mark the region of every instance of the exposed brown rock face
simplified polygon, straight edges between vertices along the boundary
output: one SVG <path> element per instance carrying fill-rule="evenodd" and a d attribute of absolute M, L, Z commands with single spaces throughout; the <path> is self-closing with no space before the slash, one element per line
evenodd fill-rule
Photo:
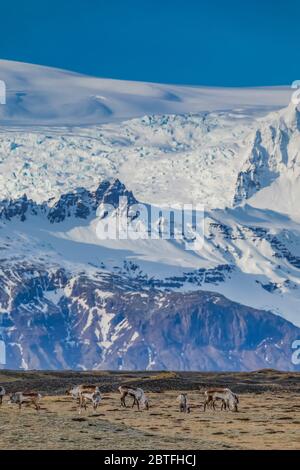
<path fill-rule="evenodd" d="M 84 274 L 70 278 L 67 273 L 60 269 L 49 272 L 26 266 L 22 270 L 19 265 L 17 271 L 7 271 L 5 276 L 10 276 L 11 295 L 6 314 L 2 314 L 2 330 L 7 346 L 7 366 L 11 368 L 25 367 L 42 369 L 67 368 L 142 370 L 147 369 L 197 370 L 249 370 L 267 367 L 291 370 L 297 368 L 291 363 L 292 342 L 300 336 L 300 330 L 289 322 L 271 313 L 250 308 L 231 301 L 216 293 L 200 291 L 188 293 L 168 292 L 140 287 L 138 282 L 119 276 L 99 274 L 98 278 L 90 278 Z M 5 305 L 5 289 L 1 289 L 1 304 Z"/>

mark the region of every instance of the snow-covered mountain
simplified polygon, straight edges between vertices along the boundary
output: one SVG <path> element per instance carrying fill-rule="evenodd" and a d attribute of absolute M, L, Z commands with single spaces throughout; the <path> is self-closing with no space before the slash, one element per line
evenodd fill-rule
<path fill-rule="evenodd" d="M 300 158 L 300 113 L 297 107 L 292 103 L 282 111 L 272 113 L 262 120 L 253 135 L 253 142 L 249 149 L 247 158 L 239 174 L 234 201 L 238 204 L 246 199 L 250 199 L 249 203 L 255 207 L 272 210 L 289 215 L 293 220 L 299 220 L 300 212 L 299 204 Z"/>
<path fill-rule="evenodd" d="M 134 196 L 118 181 L 102 182 L 94 193 L 83 189 L 75 193 L 62 196 L 58 202 L 51 207 L 46 203 L 40 205 L 24 197 L 16 201 L 3 201 L 0 213 L 2 244 L 2 254 L 0 276 L 2 325 L 7 346 L 8 367 L 39 368 L 74 368 L 171 369 L 236 370 L 266 367 L 295 368 L 291 361 L 291 346 L 300 334 L 300 328 L 272 313 L 247 307 L 229 300 L 216 292 L 233 277 L 241 276 L 233 264 L 209 264 L 206 259 L 206 267 L 199 268 L 199 255 L 187 252 L 179 242 L 164 240 L 130 240 L 101 242 L 95 238 L 93 227 L 97 206 L 102 203 L 110 203 L 118 209 L 119 196 L 127 196 L 131 208 L 136 201 Z M 223 232 L 225 226 L 214 224 L 212 229 Z"/>
<path fill-rule="evenodd" d="M 31 368 L 122 369 L 223 370 L 249 370 L 268 367 L 275 367 L 292 370 L 290 345 L 298 338 L 300 330 L 290 323 L 275 315 L 231 302 L 219 294 L 199 291 L 185 294 L 170 290 L 163 292 L 122 276 L 102 273 L 92 277 L 84 273 L 71 277 L 63 270 L 51 268 L 44 271 L 42 265 L 25 263 L 15 268 L 4 269 L 4 273 L 10 281 L 10 289 L 12 302 L 10 314 L 4 314 L 3 324 L 6 330 L 7 352 L 7 365 L 11 368 Z"/>
<path fill-rule="evenodd" d="M 300 114 L 295 105 L 288 105 L 290 92 L 287 88 L 227 90 L 137 83 L 98 79 L 37 66 L 1 61 L 0 78 L 6 80 L 8 92 L 7 105 L 0 107 L 0 170 L 0 311 L 10 367 L 140 368 L 217 369 L 248 369 L 260 367 L 296 368 L 291 361 L 293 340 L 300 336 L 299 304 L 300 300 L 300 236 L 298 199 Z M 203 204 L 205 208 L 204 245 L 189 251 L 181 240 L 99 240 L 96 234 L 99 204 L 110 203 L 118 212 L 119 196 L 127 196 L 132 219 L 139 220 L 138 213 L 130 208 L 139 201 L 156 206 L 156 214 L 170 204 L 176 213 L 184 203 Z"/>
<path fill-rule="evenodd" d="M 95 78 L 63 70 L 11 61 L 0 60 L 0 79 L 6 83 L 7 91 L 7 106 L 0 106 L 0 120 L 2 124 L 26 126 L 30 125 L 69 126 L 97 125 L 104 122 L 118 121 L 139 116 L 155 114 L 170 114 L 197 113 L 201 111 L 232 109 L 236 107 L 245 107 L 250 111 L 254 108 L 256 113 L 259 109 L 274 109 L 285 105 L 289 99 L 289 89 L 284 87 L 274 88 L 229 89 L 202 87 L 191 87 Z"/>

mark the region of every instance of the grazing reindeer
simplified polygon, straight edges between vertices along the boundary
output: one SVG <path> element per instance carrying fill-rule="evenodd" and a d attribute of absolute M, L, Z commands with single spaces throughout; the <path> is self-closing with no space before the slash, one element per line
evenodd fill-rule
<path fill-rule="evenodd" d="M 80 395 L 79 391 L 79 387 L 81 386 L 73 386 L 73 387 L 67 390 L 66 390 L 65 394 L 70 396 L 75 400 L 79 400 Z"/>
<path fill-rule="evenodd" d="M 126 396 L 132 396 L 134 399 L 134 397 L 133 393 L 135 389 L 122 385 L 118 387 L 118 389 L 120 393 L 121 397 L 120 396 L 121 405 L 122 407 L 126 407 Z"/>
<path fill-rule="evenodd" d="M 2 386 L 0 386 L 0 405 L 2 405 L 3 400 L 3 396 L 4 397 L 6 393 L 4 387 Z"/>
<path fill-rule="evenodd" d="M 187 393 L 182 393 L 177 397 L 177 401 L 179 401 L 179 411 L 181 412 L 190 413 L 190 407 L 188 404 L 187 397 Z"/>
<path fill-rule="evenodd" d="M 89 393 L 94 392 L 94 393 L 98 392 L 100 393 L 99 387 L 98 386 L 90 385 L 85 385 L 81 384 L 81 385 L 74 386 L 66 391 L 66 394 L 70 396 L 75 400 L 79 400 L 80 401 L 81 394 L 84 392 L 88 392 Z"/>
<path fill-rule="evenodd" d="M 126 407 L 126 401 L 125 399 L 127 395 L 134 398 L 132 406 L 133 409 L 134 405 L 137 405 L 138 411 L 140 408 L 140 404 L 144 408 L 148 410 L 149 408 L 149 402 L 142 388 L 134 388 L 126 386 L 121 385 L 118 389 L 121 395 L 120 399 L 121 401 L 121 406 Z"/>
<path fill-rule="evenodd" d="M 238 406 L 239 400 L 237 395 L 233 393 L 230 389 L 226 388 L 217 388 L 215 389 L 210 389 L 204 392 L 205 397 L 204 406 L 204 412 L 209 405 L 215 410 L 215 403 L 218 399 L 222 401 L 221 409 L 227 409 L 238 412 Z"/>
<path fill-rule="evenodd" d="M 22 404 L 32 404 L 34 405 L 36 410 L 39 411 L 40 409 L 40 401 L 42 397 L 39 393 L 33 392 L 16 392 L 12 394 L 11 393 L 9 403 L 12 404 L 18 404 L 19 408 L 20 411 L 22 407 Z"/>
<path fill-rule="evenodd" d="M 81 413 L 82 408 L 87 409 L 87 402 L 91 402 L 93 407 L 93 409 L 95 412 L 98 406 L 99 406 L 102 399 L 100 391 L 90 391 L 84 390 L 86 391 L 81 392 L 80 399 L 80 404 L 79 413 Z"/>
<path fill-rule="evenodd" d="M 231 410 L 237 412 L 238 412 L 238 409 L 239 399 L 238 395 L 232 392 L 231 391 L 231 395 L 228 397 L 222 400 L 221 410 Z"/>

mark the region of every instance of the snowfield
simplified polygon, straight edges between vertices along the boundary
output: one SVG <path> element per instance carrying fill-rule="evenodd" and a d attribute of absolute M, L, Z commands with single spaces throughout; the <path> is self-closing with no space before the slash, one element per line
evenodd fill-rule
<path fill-rule="evenodd" d="M 7 105 L 0 108 L 0 120 L 2 124 L 26 126 L 31 125 L 70 126 L 97 125 L 104 122 L 119 121 L 144 115 L 196 113 L 205 111 L 230 110 L 237 108 L 244 108 L 254 112 L 275 109 L 282 107 L 289 101 L 290 91 L 289 87 L 270 88 L 234 89 L 180 86 L 106 79 L 91 77 L 63 70 L 24 63 L 0 60 L 0 79 L 6 83 L 7 91 Z"/>

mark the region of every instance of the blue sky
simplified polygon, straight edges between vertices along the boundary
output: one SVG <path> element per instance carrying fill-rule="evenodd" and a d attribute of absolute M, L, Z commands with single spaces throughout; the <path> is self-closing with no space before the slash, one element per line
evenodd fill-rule
<path fill-rule="evenodd" d="M 300 77 L 300 2 L 292 0 L 254 0 L 250 1 L 220 0 L 108 0 L 11 0 L 0 3 L 0 58 L 15 60 L 59 67 L 103 77 L 171 83 L 235 86 L 289 84 Z"/>

